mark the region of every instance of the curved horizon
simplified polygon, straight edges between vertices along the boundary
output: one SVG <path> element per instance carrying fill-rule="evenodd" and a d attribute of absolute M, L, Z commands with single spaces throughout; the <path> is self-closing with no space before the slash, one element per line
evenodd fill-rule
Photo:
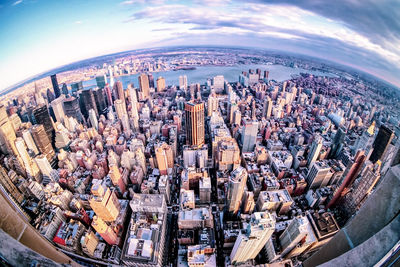
<path fill-rule="evenodd" d="M 255 0 L 242 4 L 235 0 L 197 1 L 132 0 L 115 2 L 105 0 L 101 1 L 82 3 L 78 1 L 63 2 L 26 0 L 7 1 L 0 6 L 0 38 L 1 42 L 0 57 L 1 91 L 5 91 L 36 76 L 60 67 L 96 57 L 138 49 L 150 49 L 163 47 L 198 46 L 230 46 L 240 44 L 245 47 L 269 50 L 277 50 L 287 53 L 310 56 L 359 70 L 381 79 L 394 86 L 400 87 L 400 44 L 400 23 L 393 18 L 400 16 L 400 3 L 393 1 L 338 1 L 334 3 L 327 3 L 323 1 L 297 1 L 293 3 L 283 0 L 269 1 Z"/>

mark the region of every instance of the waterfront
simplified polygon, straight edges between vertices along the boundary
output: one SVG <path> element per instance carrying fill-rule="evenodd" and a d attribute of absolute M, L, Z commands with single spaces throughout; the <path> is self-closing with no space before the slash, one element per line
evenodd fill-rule
<path fill-rule="evenodd" d="M 336 77 L 336 75 L 331 73 L 325 73 L 317 71 L 306 70 L 301 68 L 293 68 L 280 65 L 261 65 L 254 64 L 250 65 L 219 66 L 200 66 L 193 70 L 182 70 L 172 71 L 152 72 L 155 81 L 160 76 L 164 77 L 167 85 L 179 85 L 179 76 L 186 75 L 189 83 L 197 83 L 204 84 L 208 78 L 211 78 L 217 75 L 223 75 L 228 82 L 233 82 L 238 81 L 239 74 L 243 71 L 248 72 L 249 69 L 261 69 L 262 71 L 267 70 L 269 71 L 269 78 L 278 81 L 290 79 L 292 75 L 303 73 L 308 73 L 319 76 L 323 76 Z M 138 78 L 139 74 L 134 74 L 130 75 L 114 77 L 115 81 L 119 80 L 123 83 L 123 87 L 127 88 L 128 84 L 133 83 L 134 87 L 138 87 Z M 83 82 L 84 87 L 91 87 L 96 86 L 96 82 L 94 78 Z"/>

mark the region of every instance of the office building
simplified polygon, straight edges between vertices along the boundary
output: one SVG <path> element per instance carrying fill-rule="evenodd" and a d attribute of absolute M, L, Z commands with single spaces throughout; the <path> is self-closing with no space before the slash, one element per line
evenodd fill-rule
<path fill-rule="evenodd" d="M 148 74 L 149 86 L 150 88 L 154 88 L 154 78 L 152 74 L 150 73 Z"/>
<path fill-rule="evenodd" d="M 246 184 L 248 175 L 246 170 L 242 167 L 239 167 L 234 170 L 231 173 L 230 178 L 229 176 L 228 193 L 227 198 L 226 198 L 228 210 L 230 213 L 237 214 L 241 205 L 242 199 Z"/>
<path fill-rule="evenodd" d="M 114 227 L 109 226 L 102 218 L 98 216 L 94 216 L 93 219 L 91 226 L 92 224 L 92 226 L 101 237 L 110 245 L 116 245 L 118 240 L 117 234 L 113 228 Z"/>
<path fill-rule="evenodd" d="M 313 163 L 307 175 L 306 179 L 308 186 L 309 189 L 315 189 L 326 186 L 329 182 L 333 174 L 331 171 L 331 167 L 328 165 L 326 161 L 318 161 Z"/>
<path fill-rule="evenodd" d="M 50 142 L 53 142 L 55 137 L 54 130 L 51 117 L 46 106 L 42 106 L 35 109 L 34 109 L 33 113 L 37 124 L 41 124 L 43 126 L 47 136 Z"/>
<path fill-rule="evenodd" d="M 71 92 L 73 93 L 83 90 L 83 83 L 81 80 L 80 82 L 72 83 L 71 84 Z"/>
<path fill-rule="evenodd" d="M 63 123 L 65 118 L 64 106 L 64 102 L 65 96 L 63 95 L 50 102 L 52 103 L 50 104 L 53 109 L 54 114 L 56 118 L 56 121 L 59 122 Z"/>
<path fill-rule="evenodd" d="M 91 127 L 96 128 L 94 129 L 98 130 L 98 118 L 97 120 L 96 112 L 92 109 L 90 109 L 89 112 L 89 120 Z"/>
<path fill-rule="evenodd" d="M 105 114 L 107 109 L 107 105 L 106 102 L 104 95 L 103 89 L 97 88 L 93 90 L 93 94 L 97 109 L 97 113 L 100 115 L 101 114 Z"/>
<path fill-rule="evenodd" d="M 162 92 L 164 91 L 166 86 L 165 79 L 166 78 L 164 78 L 160 76 L 159 76 L 156 81 L 157 88 L 157 92 Z"/>
<path fill-rule="evenodd" d="M 95 100 L 94 95 L 92 89 L 89 89 L 81 91 L 79 101 L 80 99 L 80 106 L 82 113 L 86 119 L 89 115 L 89 110 L 92 109 L 95 111 L 97 116 L 98 116 L 98 111 Z"/>
<path fill-rule="evenodd" d="M 186 140 L 187 144 L 197 146 L 204 144 L 205 138 L 205 130 L 204 111 L 205 113 L 204 106 L 204 102 L 194 101 L 190 101 L 185 103 L 185 108 Z"/>
<path fill-rule="evenodd" d="M 187 76 L 185 75 L 181 75 L 183 76 L 179 76 L 179 89 L 186 91 L 188 86 Z"/>
<path fill-rule="evenodd" d="M 79 104 L 79 102 L 77 98 L 73 96 L 69 97 L 64 100 L 64 108 L 65 116 L 74 118 L 79 122 L 83 122 L 83 116 L 80 109 Z"/>
<path fill-rule="evenodd" d="M 263 108 L 263 117 L 267 119 L 270 119 L 273 105 L 272 99 L 268 96 L 267 96 L 264 101 Z"/>
<path fill-rule="evenodd" d="M 211 116 L 213 112 L 217 112 L 219 107 L 219 102 L 218 98 L 215 93 L 216 92 L 212 92 L 209 96 L 207 102 L 207 116 Z"/>
<path fill-rule="evenodd" d="M 138 78 L 139 82 L 139 87 L 142 94 L 142 98 L 145 99 L 147 99 L 150 95 L 150 89 L 148 77 L 146 74 L 142 73 Z"/>
<path fill-rule="evenodd" d="M 308 154 L 307 163 L 307 167 L 310 168 L 313 163 L 318 159 L 322 146 L 322 137 L 321 137 L 318 135 L 317 135 L 314 140 L 311 146 Z"/>
<path fill-rule="evenodd" d="M 281 256 L 284 257 L 290 252 L 306 237 L 308 233 L 308 229 L 310 226 L 307 218 L 305 217 L 301 217 L 301 216 L 293 219 L 289 224 L 285 230 L 279 237 L 282 253 L 281 251 Z"/>
<path fill-rule="evenodd" d="M 164 143 L 161 143 L 155 146 L 155 152 L 157 164 L 159 170 L 161 175 L 166 175 L 169 173 L 168 169 L 172 170 L 174 164 L 174 160 L 172 148 L 168 144 Z"/>
<path fill-rule="evenodd" d="M 35 155 L 39 154 L 39 151 L 33 139 L 31 132 L 27 129 L 26 129 L 22 131 L 22 137 L 24 140 L 29 151 L 30 150 Z"/>
<path fill-rule="evenodd" d="M 116 93 L 118 98 L 119 99 L 124 102 L 125 102 L 125 96 L 122 82 L 120 81 L 118 81 L 114 84 L 113 89 Z"/>
<path fill-rule="evenodd" d="M 111 191 L 108 187 L 104 195 L 100 193 L 95 195 L 93 191 L 98 191 L 98 188 L 102 186 L 100 183 L 97 183 L 92 186 L 92 191 L 93 195 L 91 199 L 89 199 L 90 206 L 97 216 L 106 222 L 111 222 L 115 221 L 119 214 L 120 210 L 120 205 L 117 197 L 114 191 Z M 99 192 L 105 192 L 103 190 Z"/>
<path fill-rule="evenodd" d="M 117 116 L 119 119 L 123 119 L 121 118 L 125 115 L 127 115 L 126 106 L 124 102 L 122 100 L 118 99 L 114 101 L 115 110 L 116 110 Z"/>
<path fill-rule="evenodd" d="M 55 98 L 57 98 L 61 96 L 61 93 L 57 79 L 56 74 L 52 74 L 54 75 L 51 75 L 51 80 L 55 96 Z"/>
<path fill-rule="evenodd" d="M 266 212 L 256 212 L 251 215 L 250 222 L 244 224 L 244 226 L 236 240 L 234 246 L 230 255 L 231 264 L 240 264 L 244 263 L 249 264 L 248 261 L 252 260 L 256 257 L 267 242 L 271 237 L 275 229 L 275 219 L 270 213 Z"/>
<path fill-rule="evenodd" d="M 97 76 L 96 79 L 96 83 L 98 88 L 102 89 L 106 86 L 107 82 L 106 76 L 104 75 L 100 75 L 102 76 Z"/>
<path fill-rule="evenodd" d="M 251 120 L 247 118 L 245 118 L 244 120 L 243 118 L 243 123 L 241 135 L 242 152 L 253 152 L 255 147 L 257 138 L 258 130 L 258 122 L 255 120 Z"/>
<path fill-rule="evenodd" d="M 377 135 L 373 144 L 373 150 L 371 155 L 369 159 L 372 163 L 376 163 L 379 160 L 381 160 L 388 148 L 391 142 L 394 137 L 394 135 L 393 131 L 384 125 L 381 125 Z"/>
<path fill-rule="evenodd" d="M 42 154 L 45 155 L 48 161 L 51 162 L 55 154 L 53 148 L 44 128 L 42 124 L 36 124 L 38 125 L 33 125 L 31 129 L 32 136 L 34 140 L 37 147 Z"/>
<path fill-rule="evenodd" d="M 286 213 L 290 210 L 292 203 L 293 205 L 293 201 L 289 193 L 286 189 L 279 189 L 277 190 L 261 191 L 259 194 L 258 199 L 256 205 L 258 211 L 264 211 L 275 212 L 279 215 L 288 214 Z"/>

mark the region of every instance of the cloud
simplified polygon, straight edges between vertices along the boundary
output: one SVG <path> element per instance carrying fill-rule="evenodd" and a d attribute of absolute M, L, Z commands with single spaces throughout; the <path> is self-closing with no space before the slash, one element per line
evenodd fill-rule
<path fill-rule="evenodd" d="M 143 5 L 145 4 L 158 5 L 162 4 L 166 1 L 162 0 L 126 0 L 122 2 L 119 4 L 124 5 Z"/>
<path fill-rule="evenodd" d="M 83 22 L 79 20 L 75 21 L 75 24 L 82 24 Z"/>
<path fill-rule="evenodd" d="M 16 1 L 11 5 L 15 6 L 20 4 L 24 1 L 22 0 L 18 0 Z"/>

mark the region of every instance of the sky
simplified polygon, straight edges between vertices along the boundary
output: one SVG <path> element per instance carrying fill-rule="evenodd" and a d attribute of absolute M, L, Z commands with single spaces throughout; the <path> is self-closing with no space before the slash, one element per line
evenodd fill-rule
<path fill-rule="evenodd" d="M 400 1 L 396 0 L 294 0 L 195 0 L 191 1 L 165 0 L 0 0 L 0 91 L 21 81 L 35 75 L 69 63 L 101 55 L 133 49 L 167 46 L 194 45 L 213 45 L 240 46 L 279 50 L 312 56 L 350 66 L 374 75 L 400 87 Z"/>

